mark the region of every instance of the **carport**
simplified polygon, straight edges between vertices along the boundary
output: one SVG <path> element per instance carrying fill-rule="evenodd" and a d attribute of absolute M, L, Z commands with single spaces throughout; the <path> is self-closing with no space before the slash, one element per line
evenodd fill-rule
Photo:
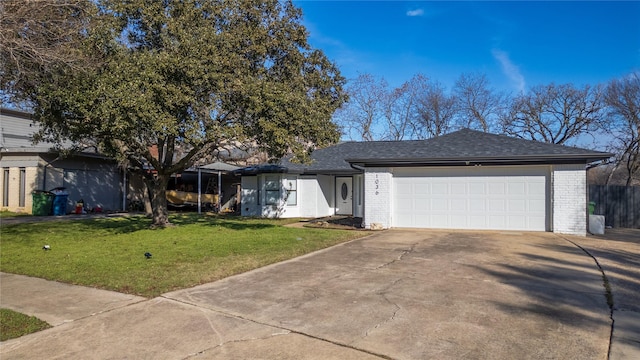
<path fill-rule="evenodd" d="M 199 213 L 201 213 L 205 202 L 215 202 L 214 206 L 217 211 L 232 211 L 236 204 L 239 203 L 239 190 L 240 178 L 233 173 L 240 167 L 222 162 L 216 162 L 187 169 L 180 174 L 174 177 L 168 188 L 168 197 L 172 197 L 186 204 L 192 205 L 196 205 Z M 205 201 L 205 199 L 212 201 Z"/>

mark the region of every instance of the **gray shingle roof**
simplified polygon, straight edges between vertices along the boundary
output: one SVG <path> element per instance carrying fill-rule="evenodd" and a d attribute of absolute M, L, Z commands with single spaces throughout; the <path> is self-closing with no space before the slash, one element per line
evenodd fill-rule
<path fill-rule="evenodd" d="M 464 165 L 468 162 L 487 164 L 541 164 L 564 163 L 588 163 L 608 158 L 613 154 L 572 147 L 538 142 L 476 131 L 468 129 L 463 129 L 440 137 L 424 140 L 398 141 L 346 142 L 312 152 L 312 164 L 294 164 L 285 159 L 280 163 L 290 172 L 301 173 L 358 172 L 350 164 L 367 166 L 420 165 Z"/>

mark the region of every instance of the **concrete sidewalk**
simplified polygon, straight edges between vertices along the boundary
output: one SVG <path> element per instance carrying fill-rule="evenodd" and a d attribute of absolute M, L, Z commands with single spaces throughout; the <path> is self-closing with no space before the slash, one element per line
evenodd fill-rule
<path fill-rule="evenodd" d="M 24 276 L 0 273 L 0 306 L 37 316 L 55 326 L 41 332 L 0 343 L 0 359 L 188 359 L 406 359 L 430 358 L 447 359 L 470 358 L 514 359 L 561 358 L 607 358 L 611 322 L 605 300 L 600 271 L 593 260 L 569 240 L 594 254 L 610 280 L 615 302 L 614 314 L 615 324 L 611 360 L 640 359 L 639 329 L 636 310 L 640 272 L 637 242 L 620 240 L 595 238 L 561 237 L 545 233 L 510 233 L 392 230 L 209 284 L 170 293 L 150 299 L 47 281 Z"/>
<path fill-rule="evenodd" d="M 38 317 L 51 325 L 56 326 L 134 304 L 146 300 L 142 297 L 86 287 L 72 285 L 31 277 L 0 272 L 0 306 L 26 314 Z"/>

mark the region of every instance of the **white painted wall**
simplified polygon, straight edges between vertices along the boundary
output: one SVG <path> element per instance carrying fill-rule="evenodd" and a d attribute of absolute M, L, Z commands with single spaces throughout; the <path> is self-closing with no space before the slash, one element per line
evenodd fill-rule
<path fill-rule="evenodd" d="M 257 216 L 273 218 L 277 217 L 282 218 L 303 217 L 300 205 L 306 195 L 304 187 L 296 175 L 276 174 L 262 174 L 255 176 L 242 176 L 241 181 L 242 192 L 241 203 L 241 216 Z M 265 180 L 267 176 L 270 177 L 276 177 L 280 187 L 279 197 L 276 204 L 266 204 Z M 295 190 L 297 199 L 296 204 L 287 204 L 287 190 Z M 307 189 L 310 185 L 305 184 Z"/>
<path fill-rule="evenodd" d="M 319 217 L 330 216 L 335 214 L 335 177 L 327 175 L 316 175 L 319 192 L 317 190 L 316 205 L 316 215 L 313 217 Z"/>
<path fill-rule="evenodd" d="M 309 218 L 316 217 L 316 201 L 318 197 L 319 186 L 317 180 L 315 176 L 302 176 L 298 179 L 299 191 L 299 212 L 301 217 L 305 217 Z"/>
<path fill-rule="evenodd" d="M 586 172 L 584 163 L 576 165 L 555 165 L 552 167 L 553 177 L 553 232 L 560 233 L 586 236 L 587 224 L 587 193 Z"/>
<path fill-rule="evenodd" d="M 364 176 L 365 202 L 364 200 L 364 216 L 363 221 L 365 228 L 369 228 L 379 226 L 383 228 L 387 228 L 391 227 L 392 191 L 391 192 L 392 179 L 392 175 L 389 168 L 366 168 Z"/>
<path fill-rule="evenodd" d="M 241 176 L 241 216 L 257 216 L 261 213 L 259 208 L 258 201 L 257 176 Z"/>

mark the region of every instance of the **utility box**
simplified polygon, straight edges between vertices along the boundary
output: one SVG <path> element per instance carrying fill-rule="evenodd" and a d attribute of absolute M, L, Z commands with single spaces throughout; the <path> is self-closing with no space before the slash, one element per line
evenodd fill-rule
<path fill-rule="evenodd" d="M 598 235 L 603 235 L 605 232 L 605 216 L 603 215 L 589 215 L 589 231 L 591 234 Z"/>

